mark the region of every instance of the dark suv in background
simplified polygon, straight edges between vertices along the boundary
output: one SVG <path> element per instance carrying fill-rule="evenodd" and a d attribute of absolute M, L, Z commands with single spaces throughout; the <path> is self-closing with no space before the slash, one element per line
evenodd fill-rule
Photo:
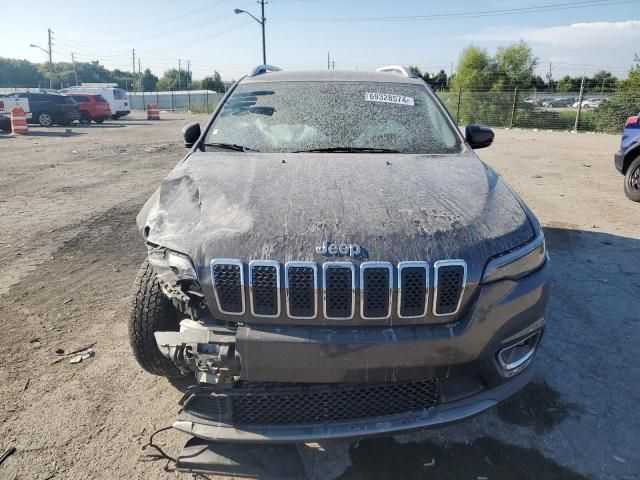
<path fill-rule="evenodd" d="M 72 98 L 57 94 L 25 92 L 9 95 L 9 97 L 27 98 L 29 103 L 29 110 L 32 115 L 29 123 L 39 124 L 45 127 L 49 127 L 55 124 L 66 126 L 75 121 L 80 120 L 80 115 L 77 104 Z"/>

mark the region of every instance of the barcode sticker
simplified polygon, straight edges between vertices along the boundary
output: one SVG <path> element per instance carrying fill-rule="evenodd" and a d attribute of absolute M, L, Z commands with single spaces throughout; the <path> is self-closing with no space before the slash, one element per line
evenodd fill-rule
<path fill-rule="evenodd" d="M 372 92 L 366 92 L 365 96 L 365 100 L 368 101 L 388 103 L 410 106 L 414 106 L 414 98 L 400 95 L 382 93 Z"/>

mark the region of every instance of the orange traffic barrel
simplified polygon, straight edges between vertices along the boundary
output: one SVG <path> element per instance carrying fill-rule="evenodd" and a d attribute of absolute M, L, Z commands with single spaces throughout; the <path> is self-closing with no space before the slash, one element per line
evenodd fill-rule
<path fill-rule="evenodd" d="M 26 115 L 22 107 L 18 106 L 14 106 L 11 110 L 11 123 L 12 133 L 18 135 L 27 135 L 28 133 L 27 121 Z"/>
<path fill-rule="evenodd" d="M 147 119 L 150 120 L 160 120 L 160 113 L 158 104 L 154 103 L 151 103 L 147 104 Z"/>

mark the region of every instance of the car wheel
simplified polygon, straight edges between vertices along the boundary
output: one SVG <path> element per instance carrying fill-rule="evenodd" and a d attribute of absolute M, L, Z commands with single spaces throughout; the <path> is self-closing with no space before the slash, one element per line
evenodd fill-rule
<path fill-rule="evenodd" d="M 37 119 L 39 124 L 44 127 L 51 127 L 53 124 L 53 119 L 51 115 L 47 112 L 42 112 L 38 114 Z"/>
<path fill-rule="evenodd" d="M 80 119 L 79 121 L 81 125 L 90 125 L 92 120 L 90 115 L 88 112 L 84 111 L 80 112 Z"/>
<path fill-rule="evenodd" d="M 104 117 L 101 117 L 94 119 L 95 122 L 99 124 L 103 123 L 104 122 L 106 118 Z"/>
<path fill-rule="evenodd" d="M 179 331 L 179 320 L 178 313 L 170 301 L 162 292 L 155 272 L 152 266 L 145 260 L 139 270 L 134 283 L 131 309 L 128 328 L 130 343 L 135 357 L 139 365 L 149 373 L 170 378 L 176 378 L 184 376 L 180 371 L 169 359 L 162 355 L 155 340 L 154 333 L 158 331 Z"/>
<path fill-rule="evenodd" d="M 110 117 L 114 120 L 116 120 L 120 117 L 117 115 L 113 115 Z"/>
<path fill-rule="evenodd" d="M 629 199 L 636 202 L 640 202 L 640 155 L 633 160 L 633 161 L 627 170 L 625 177 L 625 182 L 624 187 L 625 193 Z"/>

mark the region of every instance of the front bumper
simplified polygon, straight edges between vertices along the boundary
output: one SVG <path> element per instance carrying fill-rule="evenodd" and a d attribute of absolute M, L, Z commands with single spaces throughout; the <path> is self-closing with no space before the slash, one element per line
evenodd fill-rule
<path fill-rule="evenodd" d="M 519 391 L 530 381 L 534 371 L 531 365 L 514 379 L 499 386 L 460 400 L 440 404 L 432 409 L 395 415 L 368 418 L 363 420 L 335 422 L 328 424 L 235 426 L 222 423 L 204 422 L 189 414 L 181 413 L 172 426 L 176 429 L 205 440 L 214 441 L 244 443 L 299 443 L 341 438 L 355 438 L 392 433 L 417 429 L 438 427 L 463 420 L 479 414 Z"/>
<path fill-rule="evenodd" d="M 426 378 L 438 382 L 438 398 L 435 402 L 401 410 L 390 408 L 371 411 L 368 403 L 359 417 L 315 416 L 318 409 L 301 421 L 289 421 L 288 417 L 271 422 L 268 415 L 258 422 L 248 422 L 234 406 L 234 397 L 244 393 L 234 388 L 204 386 L 218 389 L 209 397 L 216 400 L 196 411 L 186 403 L 174 427 L 206 440 L 245 442 L 296 442 L 341 437 L 356 437 L 445 424 L 463 419 L 483 411 L 522 388 L 533 374 L 529 361 L 515 372 L 506 372 L 498 365 L 497 352 L 544 328 L 548 291 L 549 266 L 547 261 L 538 271 L 516 281 L 506 280 L 478 287 L 474 298 L 460 317 L 451 323 L 381 327 L 346 327 L 241 325 L 233 336 L 213 332 L 211 328 L 201 327 L 184 333 L 160 332 L 156 337 L 160 349 L 176 362 L 178 350 L 173 347 L 179 337 L 184 344 L 191 344 L 188 356 L 196 370 L 209 372 L 198 379 L 210 383 L 212 366 L 225 371 L 241 381 L 299 388 L 319 386 L 400 385 L 404 382 L 424 382 Z M 473 386 L 458 389 L 458 394 L 447 393 L 443 385 L 454 378 Z M 214 404 L 221 399 L 228 399 L 226 412 Z M 329 396 L 327 403 L 329 409 L 341 404 Z M 293 398 L 280 395 L 285 403 Z M 271 399 L 270 409 L 279 404 Z M 320 424 L 308 419 L 321 418 Z"/>

